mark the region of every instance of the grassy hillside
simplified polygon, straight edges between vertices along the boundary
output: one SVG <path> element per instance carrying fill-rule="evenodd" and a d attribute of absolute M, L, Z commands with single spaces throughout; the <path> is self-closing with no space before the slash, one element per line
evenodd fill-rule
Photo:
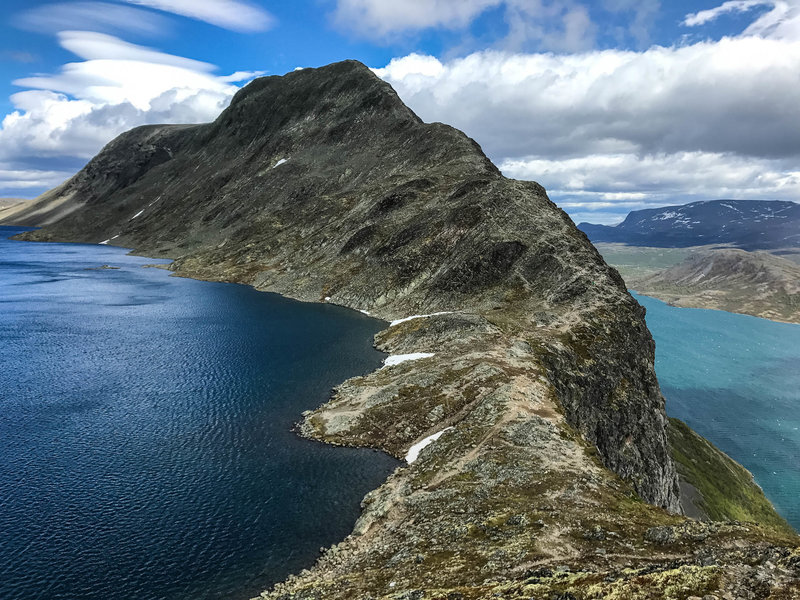
<path fill-rule="evenodd" d="M 715 521 L 746 521 L 759 523 L 781 532 L 793 532 L 792 528 L 775 510 L 749 472 L 679 420 L 674 418 L 670 418 L 668 433 L 674 459 L 681 477 L 697 488 L 702 495 L 701 506 L 708 516 Z"/>

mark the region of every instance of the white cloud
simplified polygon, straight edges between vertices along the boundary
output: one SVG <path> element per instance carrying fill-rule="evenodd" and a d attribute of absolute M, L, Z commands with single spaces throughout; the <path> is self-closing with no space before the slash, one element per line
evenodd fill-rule
<path fill-rule="evenodd" d="M 95 104 L 117 104 L 130 103 L 138 109 L 145 111 L 149 109 L 151 100 L 171 89 L 183 90 L 181 99 L 191 96 L 199 90 L 221 97 L 228 97 L 238 89 L 223 78 L 219 78 L 210 73 L 216 68 L 210 64 L 160 52 L 156 50 L 132 44 L 106 34 L 75 31 L 58 34 L 61 46 L 86 60 L 64 65 L 58 74 L 23 78 L 13 82 L 18 86 L 61 93 Z M 24 97 L 23 93 L 13 96 L 12 100 Z M 205 114 L 202 118 L 208 118 L 214 115 Z M 24 106 L 23 110 L 30 110 L 30 106 Z"/>
<path fill-rule="evenodd" d="M 586 214 L 591 210 L 624 212 L 644 203 L 720 197 L 800 199 L 800 84 L 800 35 L 788 35 L 796 18 L 794 5 L 777 2 L 740 36 L 673 47 L 652 47 L 642 52 L 610 50 L 557 55 L 483 51 L 447 61 L 417 54 L 394 59 L 384 68 L 376 70 L 425 121 L 447 121 L 476 139 L 509 176 L 539 181 L 573 214 Z M 691 21 L 713 18 L 701 15 Z"/>
<path fill-rule="evenodd" d="M 687 151 L 726 152 L 752 156 L 784 156 L 800 154 L 800 88 L 797 84 L 797 71 L 800 64 L 800 43 L 754 38 L 738 38 L 674 48 L 653 47 L 644 52 L 606 50 L 570 55 L 536 54 L 512 54 L 490 50 L 446 62 L 416 55 L 394 60 L 376 72 L 395 87 L 403 99 L 427 121 L 446 121 L 474 136 L 494 158 L 537 155 L 552 158 L 601 153 L 647 153 Z"/>
<path fill-rule="evenodd" d="M 683 24 L 690 27 L 702 25 L 717 19 L 720 15 L 737 12 L 745 12 L 759 6 L 771 6 L 775 3 L 770 0 L 730 0 L 717 7 L 688 14 L 684 19 Z"/>
<path fill-rule="evenodd" d="M 151 35 L 158 35 L 168 28 L 168 20 L 164 17 L 145 10 L 105 2 L 91 1 L 60 3 L 41 5 L 22 13 L 11 19 L 14 25 L 23 29 L 46 33 L 55 33 L 60 31 L 78 29 L 111 32 L 127 31 Z"/>
<path fill-rule="evenodd" d="M 687 15 L 682 23 L 686 26 L 693 27 L 701 26 L 713 21 L 726 14 L 746 12 L 761 7 L 771 7 L 768 11 L 759 16 L 743 33 L 744 36 L 753 36 L 768 37 L 773 39 L 794 40 L 800 39 L 800 0 L 730 0 L 714 8 Z"/>
<path fill-rule="evenodd" d="M 239 0 L 122 0 L 129 3 L 176 14 L 202 21 L 224 28 L 241 32 L 254 32 L 267 30 L 275 24 L 275 20 L 273 16 L 259 6 Z"/>
<path fill-rule="evenodd" d="M 508 50 L 535 49 L 562 52 L 573 52 L 594 47 L 599 28 L 590 14 L 615 13 L 628 13 L 631 21 L 627 27 L 618 26 L 622 37 L 632 37 L 640 46 L 649 43 L 649 30 L 660 5 L 659 0 L 605 0 L 593 3 L 577 0 L 403 0 L 336 0 L 336 7 L 332 15 L 334 23 L 341 29 L 374 41 L 394 41 L 400 36 L 428 29 L 466 30 L 479 16 L 493 9 L 505 20 L 506 30 L 494 43 L 495 47 Z M 462 43 L 462 49 L 474 42 L 467 34 Z"/>
<path fill-rule="evenodd" d="M 660 0 L 603 0 L 602 4 L 605 9 L 612 13 L 624 13 L 633 12 L 633 18 L 627 28 L 629 33 L 637 42 L 640 46 L 645 47 L 649 45 L 650 39 L 650 30 L 660 10 L 661 6 Z"/>
<path fill-rule="evenodd" d="M 0 187 L 50 187 L 63 174 L 46 167 L 52 160 L 67 157 L 87 159 L 96 154 L 102 146 L 119 134 L 135 126 L 151 123 L 193 123 L 214 120 L 239 88 L 231 82 L 246 80 L 251 73 L 241 72 L 225 77 L 215 75 L 213 65 L 163 53 L 153 49 L 134 45 L 111 36 L 92 32 L 66 32 L 60 35 L 60 44 L 85 60 L 64 65 L 59 73 L 21 79 L 16 84 L 29 88 L 10 97 L 15 109 L 4 117 L 0 129 L 0 161 L 24 162 L 26 172 L 39 174 L 26 179 L 15 177 L 0 177 Z"/>
<path fill-rule="evenodd" d="M 369 38 L 380 38 L 395 33 L 437 27 L 453 29 L 467 26 L 476 17 L 487 9 L 502 4 L 502 0 L 338 0 L 334 15 L 334 21 L 342 28 L 354 31 Z"/>
<path fill-rule="evenodd" d="M 592 22 L 587 7 L 569 2 L 557 2 L 547 3 L 541 0 L 506 0 L 506 10 L 505 19 L 508 26 L 508 33 L 501 45 L 507 49 L 520 49 L 533 42 L 540 48 L 562 52 L 574 52 L 588 49 L 594 46 L 598 27 Z"/>
<path fill-rule="evenodd" d="M 54 187 L 70 176 L 72 173 L 62 171 L 26 169 L 15 169 L 0 163 L 0 189 L 9 190 L 18 190 L 22 194 L 31 189 L 40 189 L 44 187 Z"/>
<path fill-rule="evenodd" d="M 535 179 L 544 185 L 550 193 L 561 198 L 565 209 L 573 206 L 607 208 L 607 202 L 662 202 L 666 199 L 680 197 L 712 198 L 721 197 L 792 199 L 800 198 L 800 171 L 793 160 L 754 159 L 725 154 L 697 152 L 679 152 L 670 154 L 640 156 L 635 154 L 593 155 L 563 160 L 551 160 L 540 158 L 506 160 L 499 166 L 507 176 L 523 179 Z"/>

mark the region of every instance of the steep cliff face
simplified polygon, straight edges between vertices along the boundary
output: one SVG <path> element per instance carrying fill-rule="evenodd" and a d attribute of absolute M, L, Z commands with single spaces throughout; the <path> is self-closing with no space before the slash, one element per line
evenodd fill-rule
<path fill-rule="evenodd" d="M 359 63 L 348 62 L 256 80 L 237 94 L 231 105 L 212 125 L 142 127 L 117 138 L 74 178 L 42 197 L 26 215 L 52 223 L 26 239 L 104 242 L 135 248 L 139 253 L 176 259 L 171 267 L 180 275 L 246 283 L 307 301 L 327 301 L 370 312 L 388 320 L 427 314 L 391 325 L 375 339 L 389 353 L 411 359 L 341 384 L 328 404 L 303 416 L 302 433 L 332 443 L 378 447 L 402 458 L 413 444 L 445 431 L 412 465 L 400 469 L 365 501 L 365 511 L 353 535 L 312 571 L 283 589 L 284 598 L 351 598 L 360 593 L 376 596 L 415 586 L 443 589 L 520 576 L 533 565 L 564 561 L 600 571 L 609 567 L 594 542 L 580 533 L 593 524 L 610 532 L 609 542 L 622 561 L 650 525 L 681 522 L 677 477 L 667 438 L 664 405 L 653 370 L 654 349 L 641 307 L 629 296 L 621 279 L 538 184 L 505 179 L 471 139 L 448 125 L 422 123 L 386 84 Z M 640 560 L 652 560 L 645 547 Z"/>

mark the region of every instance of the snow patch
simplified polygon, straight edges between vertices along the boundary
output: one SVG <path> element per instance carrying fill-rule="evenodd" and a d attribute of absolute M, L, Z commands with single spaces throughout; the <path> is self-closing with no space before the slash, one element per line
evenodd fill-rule
<path fill-rule="evenodd" d="M 359 313 L 360 312 L 366 315 L 370 315 L 370 312 L 364 309 L 359 309 Z"/>
<path fill-rule="evenodd" d="M 101 245 L 107 245 L 110 241 L 110 239 L 106 239 L 108 240 L 101 241 L 100 244 Z"/>
<path fill-rule="evenodd" d="M 288 159 L 287 158 L 283 158 L 279 160 L 278 160 L 274 166 L 272 167 L 273 169 L 278 167 L 279 166 L 288 162 Z"/>
<path fill-rule="evenodd" d="M 404 362 L 423 359 L 433 357 L 435 353 L 423 353 L 420 352 L 416 353 L 403 354 L 395 355 L 391 355 L 384 359 L 384 367 L 394 366 Z"/>
<path fill-rule="evenodd" d="M 144 210 L 144 209 L 134 215 L 131 219 L 132 220 L 137 218 L 143 214 Z"/>
<path fill-rule="evenodd" d="M 442 312 L 437 312 L 428 314 L 418 315 L 414 315 L 400 319 L 394 320 L 390 323 L 390 327 L 395 326 L 401 323 L 416 319 L 422 318 L 426 318 L 436 316 L 449 314 L 453 314 L 452 311 L 446 311 Z"/>
<path fill-rule="evenodd" d="M 426 447 L 437 440 L 446 432 L 454 428 L 452 427 L 448 427 L 430 436 L 429 436 L 410 447 L 405 458 L 407 463 L 411 464 L 416 461 L 421 451 Z"/>

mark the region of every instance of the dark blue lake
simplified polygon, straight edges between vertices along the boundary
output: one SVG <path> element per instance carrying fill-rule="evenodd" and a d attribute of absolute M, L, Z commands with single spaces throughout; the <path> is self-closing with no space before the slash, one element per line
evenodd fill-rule
<path fill-rule="evenodd" d="M 386 324 L 352 311 L 329 305 L 299 303 L 241 286 L 174 278 L 162 269 L 141 267 L 157 261 L 125 255 L 125 250 L 93 245 L 40 244 L 6 241 L 18 229 L 0 228 L 0 596 L 3 600 L 186 599 L 249 598 L 293 572 L 313 564 L 319 548 L 341 540 L 352 530 L 363 494 L 378 486 L 398 463 L 386 455 L 368 450 L 334 448 L 299 438 L 290 430 L 302 411 L 323 404 L 335 384 L 378 367 L 383 356 L 372 348 L 372 336 Z M 106 264 L 120 269 L 92 270 Z"/>
<path fill-rule="evenodd" d="M 677 308 L 652 298 L 634 295 L 647 310 L 646 322 L 656 342 L 656 370 L 669 414 L 682 420 L 752 472 L 756 481 L 779 511 L 796 529 L 800 530 L 800 325 L 779 323 L 750 316 L 713 310 Z"/>

